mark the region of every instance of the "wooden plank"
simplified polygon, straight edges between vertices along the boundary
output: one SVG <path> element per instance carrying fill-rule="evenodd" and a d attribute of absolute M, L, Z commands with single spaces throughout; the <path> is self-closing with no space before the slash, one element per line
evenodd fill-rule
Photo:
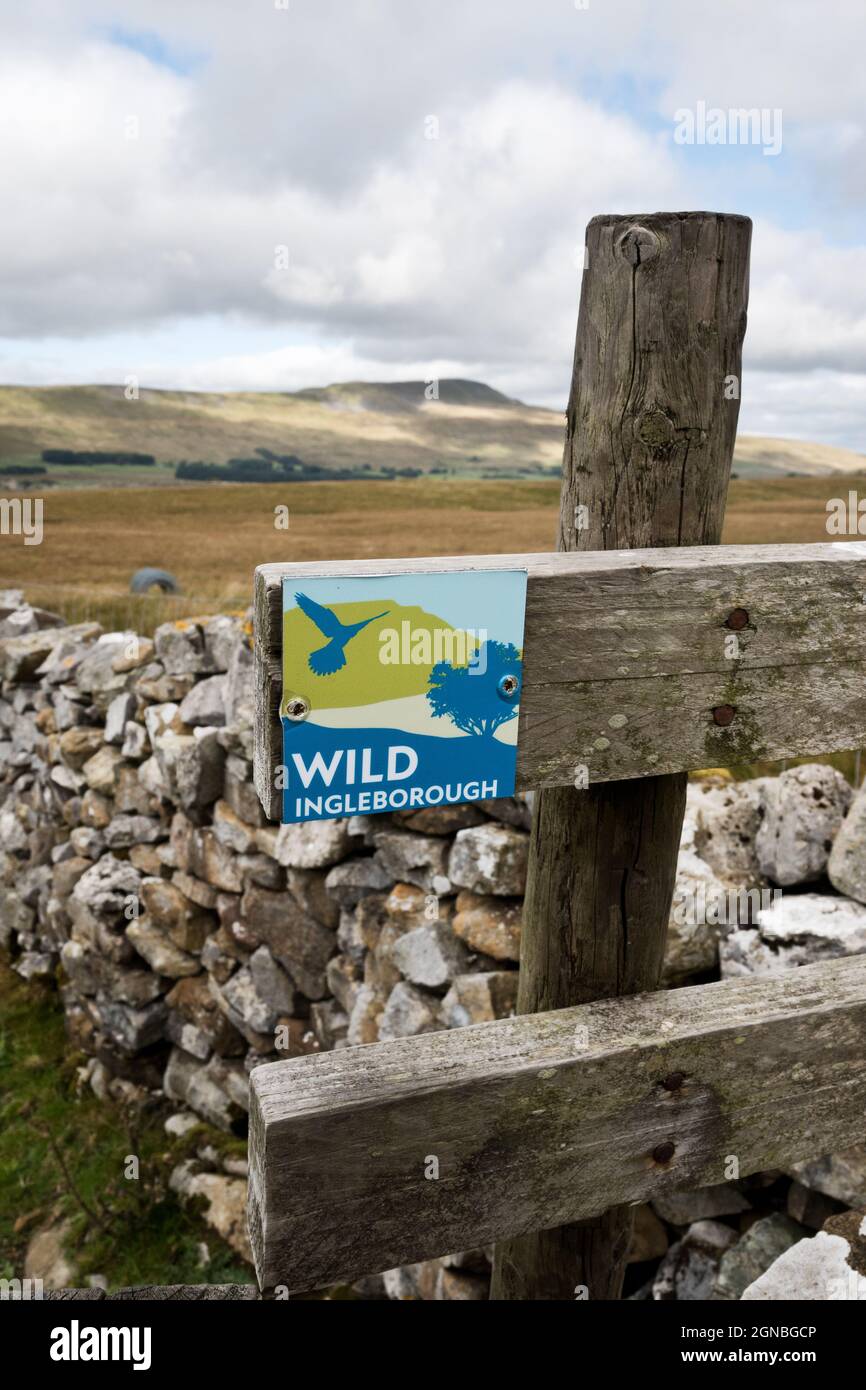
<path fill-rule="evenodd" d="M 263 1065 L 251 1073 L 249 1216 L 259 1284 L 303 1289 L 487 1244 L 496 1239 L 595 1216 L 610 1205 L 646 1200 L 658 1192 L 718 1183 L 734 1156 L 742 1176 L 862 1142 L 866 1104 L 866 958 L 855 956 L 767 976 L 597 1002 L 564 1010 Z M 436 1158 L 439 1178 L 427 1177 Z"/>
<path fill-rule="evenodd" d="M 398 574 L 463 569 L 527 568 L 528 574 L 523 693 L 519 723 L 518 786 L 571 786 L 577 766 L 586 766 L 590 783 L 863 746 L 866 736 L 866 541 L 789 546 L 716 546 L 669 549 L 260 566 L 256 573 L 256 785 L 268 815 L 279 819 L 279 797 L 272 790 L 281 755 L 279 710 L 282 639 L 280 580 L 332 574 Z M 728 704 L 735 712 L 731 724 L 718 726 L 712 710 Z M 736 632 L 725 626 L 735 609 L 748 614 L 747 626 Z"/>

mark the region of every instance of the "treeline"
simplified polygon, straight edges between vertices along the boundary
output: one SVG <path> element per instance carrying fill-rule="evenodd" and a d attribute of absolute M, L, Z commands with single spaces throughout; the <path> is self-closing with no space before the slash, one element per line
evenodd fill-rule
<path fill-rule="evenodd" d="M 0 473 L 7 477 L 18 476 L 23 476 L 46 475 L 48 470 L 44 466 L 36 464 L 2 464 L 0 467 Z"/>
<path fill-rule="evenodd" d="M 120 451 L 79 451 L 67 449 L 44 449 L 41 454 L 42 462 L 78 466 L 89 466 L 101 464 L 109 464 L 125 466 L 154 466 L 156 461 L 155 456 L 143 453 Z"/>
<path fill-rule="evenodd" d="M 265 448 L 258 448 L 255 457 L 229 459 L 225 465 L 200 461 L 182 461 L 176 465 L 175 476 L 178 480 L 193 481 L 217 481 L 273 483 L 291 481 L 328 481 L 357 479 L 360 472 L 356 469 L 327 467 L 305 462 L 295 455 L 278 455 Z M 386 480 L 391 478 L 421 476 L 422 470 L 410 467 L 403 468 L 383 467 L 374 474 L 369 464 L 362 466 L 366 480 Z"/>
<path fill-rule="evenodd" d="M 252 483 L 270 483 L 290 481 L 317 481 L 349 479 L 355 475 L 353 470 L 328 468 L 306 463 L 294 455 L 277 455 L 268 449 L 257 449 L 255 457 L 231 458 L 225 465 L 200 461 L 182 461 L 176 465 L 175 476 L 178 480 L 197 481 L 226 481 Z"/>

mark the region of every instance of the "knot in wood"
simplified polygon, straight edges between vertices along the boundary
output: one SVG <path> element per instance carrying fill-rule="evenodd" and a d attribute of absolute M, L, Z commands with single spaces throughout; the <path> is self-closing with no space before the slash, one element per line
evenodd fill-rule
<path fill-rule="evenodd" d="M 650 262 L 658 256 L 660 248 L 659 238 L 652 230 L 639 225 L 632 225 L 620 236 L 617 245 L 618 252 L 634 267 Z"/>
<path fill-rule="evenodd" d="M 669 451 L 675 440 L 676 430 L 673 422 L 665 412 L 656 405 L 641 413 L 635 424 L 635 432 L 639 440 L 653 453 Z"/>

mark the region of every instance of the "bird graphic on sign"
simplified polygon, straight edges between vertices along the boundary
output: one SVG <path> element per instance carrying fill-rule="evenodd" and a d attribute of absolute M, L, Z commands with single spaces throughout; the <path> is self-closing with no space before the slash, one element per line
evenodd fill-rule
<path fill-rule="evenodd" d="M 388 610 L 356 623 L 343 624 L 332 610 L 316 602 L 303 593 L 297 592 L 294 596 L 299 608 L 319 629 L 323 635 L 330 639 L 327 644 L 311 652 L 308 657 L 308 665 L 315 674 L 323 676 L 333 674 L 347 664 L 344 649 L 350 640 L 369 624 L 387 615 Z"/>

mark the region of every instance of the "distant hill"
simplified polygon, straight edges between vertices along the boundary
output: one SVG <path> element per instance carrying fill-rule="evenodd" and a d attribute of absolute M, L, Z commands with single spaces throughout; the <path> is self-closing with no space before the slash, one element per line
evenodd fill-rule
<path fill-rule="evenodd" d="M 49 466 L 54 485 L 78 485 L 89 482 L 148 485 L 173 483 L 175 463 L 184 460 L 224 463 L 233 458 L 250 457 L 259 449 L 298 456 L 306 464 L 363 473 L 395 468 L 462 477 L 556 477 L 561 463 L 564 414 L 511 399 L 481 382 L 445 378 L 438 383 L 439 399 L 428 400 L 423 381 L 386 383 L 351 382 L 284 393 L 209 393 L 143 389 L 137 401 L 126 401 L 122 387 L 102 385 L 46 388 L 0 387 L 0 464 L 35 464 L 44 449 L 140 451 L 157 457 L 156 469 L 117 469 L 117 476 L 107 476 L 110 464 L 91 470 Z M 740 436 L 733 469 L 743 479 L 865 471 L 866 457 L 847 450 L 799 441 Z"/>
<path fill-rule="evenodd" d="M 260 448 L 300 457 L 307 464 L 372 472 L 382 468 L 411 468 L 470 476 L 542 476 L 558 470 L 562 453 L 563 417 L 559 413 L 512 400 L 482 383 L 445 379 L 438 382 L 439 399 L 427 400 L 424 382 L 338 384 L 291 393 L 200 393 L 143 389 L 137 401 L 126 401 L 122 387 L 94 386 L 48 388 L 0 387 L 0 462 L 36 462 L 44 448 L 101 450 L 133 448 L 154 455 L 163 467 L 150 475 L 150 483 L 170 480 L 164 466 L 184 459 L 223 463 L 234 457 L 248 457 Z M 139 482 L 128 469 L 121 482 Z M 58 481 L 73 481 L 70 470 L 63 475 Z"/>

